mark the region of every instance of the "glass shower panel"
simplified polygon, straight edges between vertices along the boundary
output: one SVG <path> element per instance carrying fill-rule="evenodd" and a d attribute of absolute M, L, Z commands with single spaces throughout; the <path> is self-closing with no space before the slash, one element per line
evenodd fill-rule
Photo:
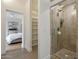
<path fill-rule="evenodd" d="M 76 8 L 77 5 L 75 0 L 71 1 L 73 0 L 66 0 L 64 1 L 59 3 L 54 5 L 54 6 L 51 7 L 50 12 L 51 10 L 50 15 L 50 17 L 51 21 L 50 19 L 51 23 L 51 59 L 77 59 L 77 43 L 78 37 L 77 39 L 78 34 L 77 36 L 78 32 L 77 28 L 78 29 L 77 23 L 78 25 L 77 20 L 77 6 Z"/>

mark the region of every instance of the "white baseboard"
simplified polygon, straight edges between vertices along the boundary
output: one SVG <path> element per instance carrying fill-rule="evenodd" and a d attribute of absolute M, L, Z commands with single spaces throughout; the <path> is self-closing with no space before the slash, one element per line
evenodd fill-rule
<path fill-rule="evenodd" d="M 38 59 L 51 59 L 50 55 L 46 55 L 48 56 L 42 57 L 39 56 Z"/>
<path fill-rule="evenodd" d="M 50 59 L 50 55 L 47 56 L 42 59 Z"/>

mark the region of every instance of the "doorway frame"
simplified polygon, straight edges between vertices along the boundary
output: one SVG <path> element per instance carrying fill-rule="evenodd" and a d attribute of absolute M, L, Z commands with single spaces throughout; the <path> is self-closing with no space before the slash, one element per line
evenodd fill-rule
<path fill-rule="evenodd" d="M 6 17 L 5 15 L 5 20 L 6 22 L 5 23 L 7 24 L 6 15 L 7 17 L 7 11 L 10 12 L 12 12 L 17 13 L 22 15 L 22 41 L 21 48 L 25 48 L 25 47 L 24 43 L 25 45 L 24 40 L 24 14 L 21 12 L 9 9 L 6 9 L 5 11 Z M 5 39 L 5 47 L 6 47 L 7 42 L 6 41 Z M 5 31 L 6 33 L 4 34 L 7 34 L 7 31 L 6 29 Z M 6 48 L 5 48 L 5 52 L 7 52 Z M 7 29 L 7 26 L 5 26 L 6 28 Z"/>

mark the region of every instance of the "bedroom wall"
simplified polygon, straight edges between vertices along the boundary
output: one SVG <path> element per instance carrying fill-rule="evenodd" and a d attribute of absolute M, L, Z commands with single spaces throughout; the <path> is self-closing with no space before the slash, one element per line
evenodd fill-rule
<path fill-rule="evenodd" d="M 16 13 L 16 15 L 14 11 L 15 16 L 11 17 L 10 14 L 11 16 L 13 12 L 9 11 L 7 11 L 7 12 L 6 16 L 7 14 L 6 21 L 6 30 L 7 34 L 6 32 L 7 36 L 8 36 L 8 35 L 16 32 L 17 33 L 22 33 L 22 24 L 23 26 L 22 22 L 23 16 L 24 15 Z M 13 31 L 9 30 L 11 28 L 17 28 L 17 30 Z M 18 16 L 18 20 L 17 18 Z M 17 23 L 17 24 L 16 25 L 16 23 Z M 12 25 L 13 24 L 15 25 Z"/>

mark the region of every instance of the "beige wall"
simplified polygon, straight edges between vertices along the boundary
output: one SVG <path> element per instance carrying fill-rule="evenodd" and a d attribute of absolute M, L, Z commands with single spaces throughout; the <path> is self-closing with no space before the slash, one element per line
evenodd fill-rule
<path fill-rule="evenodd" d="M 50 3 L 49 5 L 50 1 L 51 0 L 38 0 L 38 56 L 39 54 L 38 59 L 50 59 L 50 8 L 49 10 L 50 6 Z"/>
<path fill-rule="evenodd" d="M 25 3 L 24 0 L 23 1 L 19 0 L 13 0 L 10 2 L 9 2 L 5 0 L 2 2 L 4 2 L 5 8 L 5 9 L 9 9 L 15 11 L 23 13 L 25 12 L 25 5 L 26 1 Z"/>
<path fill-rule="evenodd" d="M 2 13 L 1 18 L 2 16 L 1 21 L 1 54 L 4 54 L 6 49 L 6 40 L 5 42 L 6 36 L 6 9 L 11 10 L 13 11 L 22 13 L 24 16 L 24 24 L 23 22 L 24 28 L 24 32 L 25 30 L 24 34 L 25 35 L 24 38 L 25 39 L 29 39 L 25 37 L 27 36 L 26 33 L 27 32 L 26 28 L 27 30 L 26 23 L 27 22 L 29 21 L 25 20 L 25 18 L 26 20 L 28 16 L 28 14 L 26 18 L 26 11 L 27 11 L 26 4 L 27 6 L 26 2 L 28 1 L 24 0 L 13 0 L 9 2 L 6 0 L 2 0 L 2 6 L 1 10 L 2 8 Z M 26 40 L 22 43 L 24 44 L 25 41 L 26 44 Z M 25 46 L 26 49 L 27 47 L 26 46 L 27 44 Z M 22 47 L 24 47 L 23 45 Z M 28 9 L 29 9 L 29 8 L 28 7 Z M 28 46 L 29 46 L 29 45 L 28 44 Z"/>

